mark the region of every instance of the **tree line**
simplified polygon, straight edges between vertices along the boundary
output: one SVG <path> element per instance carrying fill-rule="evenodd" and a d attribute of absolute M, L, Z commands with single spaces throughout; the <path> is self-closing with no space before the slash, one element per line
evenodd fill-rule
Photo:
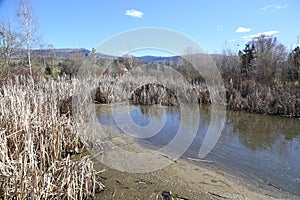
<path fill-rule="evenodd" d="M 245 44 L 244 49 L 236 53 L 226 49 L 224 50 L 223 54 L 211 56 L 214 60 L 222 75 L 225 85 L 227 93 L 227 103 L 229 108 L 235 110 L 241 110 L 258 113 L 277 114 L 292 116 L 300 116 L 300 47 L 298 46 L 290 50 L 278 41 L 276 37 L 264 35 L 260 35 Z M 32 8 L 28 0 L 20 0 L 17 12 L 18 24 L 18 28 L 9 21 L 2 20 L 0 26 L 0 56 L 1 78 L 5 77 L 5 72 L 13 69 L 12 65 L 25 66 L 25 72 L 31 75 L 36 71 L 40 71 L 45 76 L 62 75 L 71 80 L 76 74 L 85 59 L 92 59 L 91 65 L 99 66 L 99 74 L 111 75 L 115 77 L 130 73 L 139 73 L 144 75 L 151 72 L 152 68 L 163 70 L 165 68 L 153 63 L 143 63 L 137 58 L 128 55 L 114 60 L 97 56 L 96 52 L 92 51 L 88 57 L 82 52 L 78 51 L 71 55 L 60 57 L 56 54 L 56 50 L 52 44 L 47 47 L 49 52 L 46 56 L 39 52 L 32 51 L 33 48 L 41 44 L 41 39 L 37 32 L 37 20 L 34 15 Z M 193 85 L 202 85 L 206 82 L 199 73 L 193 68 L 192 64 L 182 58 L 179 62 L 166 63 L 167 65 L 174 68 L 188 80 Z M 40 67 L 36 70 L 32 70 L 33 63 Z M 141 68 L 140 66 L 145 64 L 148 66 Z"/>
<path fill-rule="evenodd" d="M 245 49 L 239 51 L 237 55 L 234 54 L 229 51 L 224 51 L 222 58 L 217 61 L 217 63 L 221 70 L 223 74 L 224 78 L 231 78 L 235 81 L 239 82 L 245 80 L 254 80 L 263 84 L 267 85 L 292 84 L 292 83 L 299 84 L 300 72 L 300 50 L 298 46 L 289 52 L 285 46 L 277 41 L 277 37 L 262 35 L 245 44 Z"/>
<path fill-rule="evenodd" d="M 283 115 L 296 117 L 300 117 L 300 52 L 299 45 L 290 51 L 282 44 L 278 42 L 277 37 L 262 35 L 245 44 L 245 49 L 239 51 L 237 55 L 232 53 L 229 51 L 225 51 L 221 58 L 216 61 L 221 71 L 227 92 L 227 99 L 228 107 L 233 110 L 240 110 L 257 113 Z"/>
<path fill-rule="evenodd" d="M 32 75 L 31 49 L 37 46 L 40 42 L 40 38 L 37 33 L 37 29 L 38 25 L 37 20 L 33 12 L 32 6 L 28 0 L 20 0 L 18 8 L 16 12 L 17 14 L 18 23 L 15 25 L 19 28 L 14 27 L 9 20 L 6 21 L 2 20 L 0 27 L 0 43 L 1 63 L 2 69 L 5 67 L 9 67 L 11 63 L 12 56 L 15 50 L 19 50 L 22 48 L 26 50 L 26 54 L 27 60 L 26 64 L 28 65 L 29 73 Z"/>

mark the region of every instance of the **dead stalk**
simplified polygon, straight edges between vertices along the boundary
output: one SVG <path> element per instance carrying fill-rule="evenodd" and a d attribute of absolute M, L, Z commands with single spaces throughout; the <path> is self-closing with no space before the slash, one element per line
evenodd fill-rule
<path fill-rule="evenodd" d="M 33 78 L 17 77 L 12 80 L 8 80 L 2 87 L 4 94 L 0 102 L 0 199 L 51 199 L 55 198 L 62 199 L 83 199 L 95 194 L 95 184 L 98 184 L 100 188 L 104 187 L 101 183 L 97 183 L 92 161 L 86 157 L 79 161 L 72 161 L 69 156 L 65 157 L 63 156 L 65 152 L 74 152 L 79 145 L 78 135 L 80 124 L 71 117 L 67 117 L 59 114 L 59 101 L 70 97 L 74 88 L 72 84 L 62 81 L 46 80 L 42 78 L 38 80 L 33 80 Z"/>

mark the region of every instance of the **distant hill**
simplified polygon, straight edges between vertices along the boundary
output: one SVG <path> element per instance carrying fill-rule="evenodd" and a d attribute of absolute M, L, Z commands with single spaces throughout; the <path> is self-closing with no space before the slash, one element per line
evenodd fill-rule
<path fill-rule="evenodd" d="M 88 50 L 83 48 L 63 48 L 61 49 L 41 49 L 33 50 L 32 52 L 33 56 L 34 54 L 43 56 L 47 57 L 50 56 L 55 55 L 55 57 L 60 58 L 65 58 L 70 56 L 76 53 L 80 53 L 84 55 L 89 55 L 91 51 Z"/>
<path fill-rule="evenodd" d="M 178 63 L 181 57 L 179 56 L 164 57 L 156 56 L 152 56 L 149 55 L 140 57 L 137 58 L 146 63 L 163 64 L 167 64 Z"/>
<path fill-rule="evenodd" d="M 182 57 L 180 56 L 162 57 L 158 56 L 154 56 L 146 55 L 148 56 L 136 57 L 145 63 L 152 64 L 150 63 L 157 64 L 179 64 Z M 214 61 L 219 63 L 224 57 L 224 55 L 220 54 L 209 54 L 210 58 L 214 60 Z"/>
<path fill-rule="evenodd" d="M 49 57 L 53 56 L 58 60 L 62 60 L 71 56 L 75 54 L 76 53 L 80 53 L 87 56 L 91 53 L 91 51 L 87 49 L 83 48 L 63 48 L 59 49 L 36 49 L 31 51 L 32 56 L 35 57 Z M 157 56 L 145 55 L 147 56 L 135 57 L 144 63 L 151 64 L 161 64 L 170 65 L 177 64 L 181 61 L 181 56 L 173 56 L 167 57 Z M 13 52 L 12 58 L 15 60 L 20 60 L 24 59 L 27 55 L 26 50 L 24 49 L 19 49 L 19 50 Z M 98 53 L 96 55 L 100 58 L 107 59 L 120 59 L 120 57 Z M 224 55 L 216 54 L 211 54 L 210 56 L 217 62 L 221 60 L 223 56 Z"/>
<path fill-rule="evenodd" d="M 31 51 L 31 54 L 34 58 L 35 56 L 40 57 L 46 57 L 55 56 L 55 58 L 59 59 L 63 59 L 68 57 L 76 53 L 81 53 L 85 55 L 89 55 L 91 51 L 88 50 L 83 48 L 64 48 L 60 49 L 35 49 Z M 27 51 L 24 49 L 18 49 L 13 52 L 12 57 L 15 60 L 21 60 L 21 59 L 26 57 L 27 55 Z"/>

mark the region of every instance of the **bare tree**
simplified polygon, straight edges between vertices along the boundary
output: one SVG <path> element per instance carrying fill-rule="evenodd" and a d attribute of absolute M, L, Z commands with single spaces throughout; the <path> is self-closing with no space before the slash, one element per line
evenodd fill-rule
<path fill-rule="evenodd" d="M 49 51 L 50 64 L 53 69 L 54 67 L 54 62 L 56 55 L 56 53 L 54 45 L 50 44 L 46 46 L 48 47 L 47 48 Z"/>
<path fill-rule="evenodd" d="M 248 44 L 254 45 L 255 48 L 256 58 L 254 59 L 253 68 L 257 68 L 254 70 L 256 71 L 255 76 L 262 82 L 267 83 L 271 83 L 275 81 L 281 73 L 282 68 L 284 68 L 284 62 L 286 62 L 287 58 L 287 52 L 285 46 L 279 43 L 278 42 L 276 37 L 270 36 L 262 35 L 256 38 L 251 42 Z"/>
<path fill-rule="evenodd" d="M 19 39 L 18 34 L 11 26 L 10 22 L 8 21 L 6 22 L 2 21 L 0 25 L 0 57 L 3 63 L 3 67 L 4 66 L 8 67 L 10 64 L 13 51 L 20 47 L 20 43 Z"/>
<path fill-rule="evenodd" d="M 289 68 L 290 80 L 293 81 L 297 80 L 300 81 L 300 47 L 298 46 L 296 47 L 295 47 L 289 55 Z"/>
<path fill-rule="evenodd" d="M 31 49 L 38 44 L 39 40 L 39 38 L 37 35 L 37 20 L 33 14 L 33 11 L 30 2 L 27 0 L 20 0 L 17 14 L 22 31 L 23 35 L 23 42 L 25 43 L 27 54 L 28 63 L 29 67 L 30 75 L 32 75 L 32 71 L 31 54 Z"/>
<path fill-rule="evenodd" d="M 85 58 L 85 57 L 80 51 L 76 52 L 66 59 L 62 64 L 61 74 L 68 75 L 70 79 L 76 75 Z"/>

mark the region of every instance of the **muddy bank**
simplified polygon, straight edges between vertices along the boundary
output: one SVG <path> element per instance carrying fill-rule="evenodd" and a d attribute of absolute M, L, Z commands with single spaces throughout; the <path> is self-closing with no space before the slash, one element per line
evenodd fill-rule
<path fill-rule="evenodd" d="M 96 170 L 106 170 L 100 174 L 100 179 L 105 185 L 105 189 L 96 196 L 96 199 L 163 199 L 162 197 L 164 192 L 171 192 L 172 197 L 175 199 L 243 199 L 279 199 L 274 192 L 271 197 L 269 192 L 252 185 L 251 188 L 256 187 L 256 190 L 251 190 L 245 185 L 248 183 L 241 183 L 242 180 L 237 177 L 232 176 L 223 171 L 216 169 L 214 170 L 194 165 L 184 160 L 179 160 L 164 168 L 153 172 L 138 174 L 126 173 L 111 169 L 95 159 L 94 162 L 94 166 Z"/>
<path fill-rule="evenodd" d="M 259 185 L 244 178 L 232 175 L 218 167 L 213 162 L 205 160 L 186 160 L 180 159 L 163 168 L 156 171 L 145 173 L 131 173 L 123 172 L 113 169 L 105 165 L 101 162 L 106 153 L 110 150 L 104 150 L 103 153 L 94 157 L 93 159 L 95 171 L 104 171 L 99 174 L 99 180 L 104 183 L 105 189 L 95 196 L 99 199 L 163 199 L 162 195 L 171 191 L 171 194 L 174 199 L 258 199 L 283 199 L 283 196 L 279 190 L 268 190 L 262 189 Z M 124 134 L 120 134 L 115 128 L 104 128 L 105 132 L 102 139 L 107 139 L 122 149 L 134 152 L 144 152 L 148 149 L 143 149 Z M 96 155 L 97 151 L 85 151 L 85 154 Z M 287 199 L 298 199 L 296 197 L 289 195 Z M 169 159 L 161 155 L 158 160 Z"/>

